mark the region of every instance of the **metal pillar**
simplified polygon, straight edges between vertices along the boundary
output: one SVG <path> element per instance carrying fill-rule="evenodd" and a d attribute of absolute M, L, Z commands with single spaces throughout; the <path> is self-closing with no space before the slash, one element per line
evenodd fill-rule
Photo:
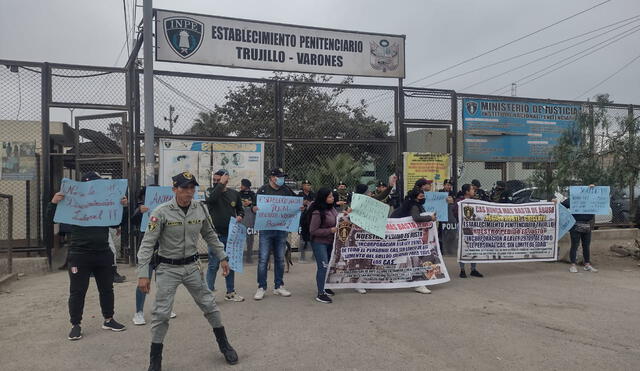
<path fill-rule="evenodd" d="M 49 63 L 45 62 L 42 66 L 41 75 L 41 136 L 42 158 L 42 169 L 43 189 L 41 203 L 41 209 L 44 213 L 52 196 L 51 187 L 51 174 L 50 163 L 51 159 L 50 152 L 50 123 L 49 104 L 51 100 L 51 89 L 50 68 Z M 45 246 L 50 270 L 52 263 L 53 225 L 49 221 L 42 217 L 43 225 L 43 239 Z"/>
<path fill-rule="evenodd" d="M 144 130 L 145 166 L 144 170 L 145 178 L 145 184 L 151 184 L 155 183 L 155 162 L 154 139 L 154 111 L 153 88 L 153 30 L 152 26 L 153 16 L 152 0 L 144 0 L 143 5 L 143 28 L 144 48 L 143 52 L 144 60 Z"/>

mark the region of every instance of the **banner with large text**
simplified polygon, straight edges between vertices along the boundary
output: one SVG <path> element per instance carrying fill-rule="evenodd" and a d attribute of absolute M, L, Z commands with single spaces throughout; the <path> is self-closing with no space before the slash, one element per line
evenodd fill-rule
<path fill-rule="evenodd" d="M 405 76 L 405 36 L 347 31 L 266 22 L 163 10 L 156 9 L 156 60 L 161 61 L 199 64 L 229 67 L 322 74 L 328 74 L 402 78 Z"/>
<path fill-rule="evenodd" d="M 439 249 L 436 223 L 415 223 L 411 217 L 388 219 L 385 238 L 381 238 L 350 222 L 348 216 L 338 216 L 338 227 L 326 277 L 325 288 L 376 288 L 387 289 L 440 284 L 450 280 L 447 270 Z"/>
<path fill-rule="evenodd" d="M 459 220 L 458 257 L 458 262 L 471 263 L 481 262 L 486 263 L 539 261 L 557 261 L 558 249 L 558 215 L 555 203 L 551 202 L 543 202 L 520 204 L 502 204 L 473 200 L 463 200 L 458 205 Z"/>

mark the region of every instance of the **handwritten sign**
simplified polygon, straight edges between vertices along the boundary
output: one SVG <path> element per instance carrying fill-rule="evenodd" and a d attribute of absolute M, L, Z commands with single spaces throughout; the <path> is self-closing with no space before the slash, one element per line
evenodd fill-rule
<path fill-rule="evenodd" d="M 120 200 L 126 195 L 127 185 L 127 180 L 123 179 L 109 180 L 103 179 L 85 182 L 79 182 L 65 178 L 62 182 L 60 191 L 65 195 L 64 199 L 59 202 L 54 217 L 54 222 L 82 226 L 113 226 L 118 225 L 122 222 L 123 207 Z"/>
<path fill-rule="evenodd" d="M 387 221 L 390 207 L 386 204 L 376 200 L 368 196 L 354 193 L 352 196 L 352 200 L 351 205 L 352 211 L 349 215 L 351 222 L 357 225 L 363 229 L 381 238 L 385 237 Z"/>
<path fill-rule="evenodd" d="M 570 186 L 570 210 L 572 214 L 585 214 L 608 215 L 610 210 L 610 187 L 606 186 L 598 186 L 594 187 L 582 186 Z"/>
<path fill-rule="evenodd" d="M 263 230 L 276 230 L 292 232 L 298 231 L 303 201 L 302 197 L 287 196 L 257 195 L 257 205 L 258 209 L 255 220 L 254 229 L 258 231 Z"/>
<path fill-rule="evenodd" d="M 226 244 L 226 252 L 229 259 L 230 268 L 236 272 L 243 273 L 243 254 L 246 243 L 247 227 L 242 224 L 237 222 L 236 218 L 231 217 L 229 222 L 227 243 Z"/>
<path fill-rule="evenodd" d="M 448 196 L 449 196 L 447 192 L 424 192 L 425 196 L 425 201 L 424 208 L 427 213 L 436 213 L 437 220 L 440 222 L 448 222 L 448 215 L 449 213 L 447 200 Z"/>
<path fill-rule="evenodd" d="M 562 238 L 574 225 L 576 221 L 570 211 L 565 207 L 559 203 L 557 205 L 559 215 L 558 234 L 558 239 Z"/>
<path fill-rule="evenodd" d="M 147 186 L 145 193 L 145 205 L 150 209 L 143 214 L 140 229 L 142 232 L 146 232 L 149 222 L 149 218 L 152 211 L 158 206 L 163 203 L 170 201 L 174 197 L 174 193 L 171 186 Z"/>

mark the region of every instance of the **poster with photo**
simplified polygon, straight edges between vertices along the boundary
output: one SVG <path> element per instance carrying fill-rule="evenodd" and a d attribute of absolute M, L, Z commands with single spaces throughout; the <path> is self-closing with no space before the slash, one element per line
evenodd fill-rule
<path fill-rule="evenodd" d="M 5 142 L 0 142 L 0 180 L 35 180 L 37 175 L 36 150 L 36 142 L 23 142 L 7 141 Z"/>

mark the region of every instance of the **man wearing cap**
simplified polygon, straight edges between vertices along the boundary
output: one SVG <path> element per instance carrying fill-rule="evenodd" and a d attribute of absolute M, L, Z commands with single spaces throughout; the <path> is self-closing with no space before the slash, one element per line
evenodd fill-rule
<path fill-rule="evenodd" d="M 298 196 L 303 197 L 303 202 L 304 210 L 301 216 L 301 221 L 300 226 L 305 219 L 305 212 L 310 204 L 315 200 L 315 194 L 312 190 L 312 186 L 310 180 L 304 180 L 302 183 L 302 190 L 298 194 Z M 300 262 L 302 263 L 306 262 L 305 257 L 305 252 L 306 248 L 310 243 L 310 235 L 305 230 L 303 234 L 302 227 L 300 229 L 299 249 L 300 253 Z"/>
<path fill-rule="evenodd" d="M 70 225 L 70 242 L 67 261 L 70 281 L 70 293 L 68 301 L 70 320 L 72 328 L 68 336 L 68 340 L 78 340 L 82 338 L 81 324 L 85 302 L 85 298 L 90 282 L 90 276 L 94 275 L 99 294 L 100 304 L 104 320 L 102 329 L 119 332 L 125 330 L 125 326 L 117 322 L 113 318 L 114 313 L 113 270 L 114 255 L 109 244 L 109 228 L 117 228 L 118 226 L 109 227 L 103 226 L 86 226 Z M 59 202 L 65 198 L 64 192 L 58 192 L 53 197 L 47 208 L 47 219 L 52 222 Z M 102 179 L 96 172 L 88 172 L 83 174 L 81 180 L 85 182 Z M 122 196 L 121 203 L 124 207 L 128 204 L 127 196 Z M 124 212 L 121 226 L 126 220 L 127 216 Z"/>
<path fill-rule="evenodd" d="M 242 222 L 247 228 L 247 239 L 246 237 L 247 252 L 245 258 L 245 262 L 249 264 L 253 262 L 252 258 L 254 239 L 254 235 L 258 233 L 254 230 L 255 214 L 253 211 L 253 206 L 256 205 L 256 194 L 251 190 L 252 185 L 251 181 L 247 179 L 242 179 L 240 187 L 240 198 L 241 198 L 244 211 L 244 217 Z"/>
<path fill-rule="evenodd" d="M 207 190 L 207 195 L 205 201 L 208 208 L 209 214 L 213 216 L 213 223 L 219 239 L 224 244 L 226 248 L 230 218 L 235 218 L 239 224 L 242 222 L 244 215 L 244 210 L 239 192 L 227 187 L 229 180 L 229 172 L 221 168 L 212 176 L 213 186 Z M 209 245 L 208 253 L 209 257 L 207 273 L 207 283 L 210 290 L 214 290 L 216 275 L 218 271 L 220 263 L 212 247 Z M 244 301 L 244 298 L 235 292 L 234 283 L 234 271 L 230 270 L 228 275 L 225 276 L 226 286 L 225 300 L 239 302 Z"/>
<path fill-rule="evenodd" d="M 383 202 L 389 205 L 393 208 L 397 206 L 392 197 L 392 190 L 394 190 L 396 186 L 397 178 L 396 174 L 389 177 L 389 182 L 388 186 L 384 181 L 381 180 L 377 183 L 376 190 L 371 196 L 375 199 L 379 201 Z"/>
<path fill-rule="evenodd" d="M 490 198 L 490 202 L 501 203 L 511 203 L 511 196 L 510 192 L 506 188 L 506 182 L 502 181 L 497 181 L 495 186 L 491 193 Z"/>
<path fill-rule="evenodd" d="M 269 258 L 270 252 L 273 251 L 274 259 L 274 294 L 280 296 L 287 297 L 292 295 L 284 286 L 283 278 L 284 270 L 284 257 L 288 233 L 286 231 L 272 230 L 261 230 L 259 236 L 259 258 L 257 270 L 257 274 L 258 288 L 254 297 L 255 300 L 263 300 L 267 287 L 267 265 Z M 256 194 L 260 195 L 295 196 L 294 192 L 285 184 L 286 173 L 280 168 L 274 168 L 269 173 L 269 182 L 261 187 Z M 257 205 L 253 207 L 254 212 L 258 211 Z"/>
<path fill-rule="evenodd" d="M 479 200 L 486 201 L 490 201 L 489 196 L 481 187 L 481 184 L 479 180 L 475 179 L 473 179 L 470 185 L 474 188 L 475 194 L 474 198 Z"/>
<path fill-rule="evenodd" d="M 224 275 L 229 274 L 229 267 L 223 244 L 218 239 L 209 213 L 203 204 L 193 201 L 195 189 L 198 184 L 194 176 L 187 171 L 173 177 L 173 191 L 175 196 L 171 201 L 161 204 L 152 211 L 148 227 L 138 252 L 138 286 L 142 292 L 146 293 L 150 291 L 149 265 L 152 259 L 155 243 L 159 242 L 156 270 L 156 285 L 158 291 L 155 298 L 151 328 L 152 339 L 149 371 L 161 370 L 163 342 L 169 326 L 169 320 L 177 287 L 181 284 L 185 286 L 201 310 L 213 329 L 220 350 L 229 364 L 238 363 L 238 356 L 227 340 L 225 329 L 222 325 L 220 314 L 211 291 L 207 288 L 198 259 L 197 243 L 198 235 L 201 235 L 221 263 Z"/>

